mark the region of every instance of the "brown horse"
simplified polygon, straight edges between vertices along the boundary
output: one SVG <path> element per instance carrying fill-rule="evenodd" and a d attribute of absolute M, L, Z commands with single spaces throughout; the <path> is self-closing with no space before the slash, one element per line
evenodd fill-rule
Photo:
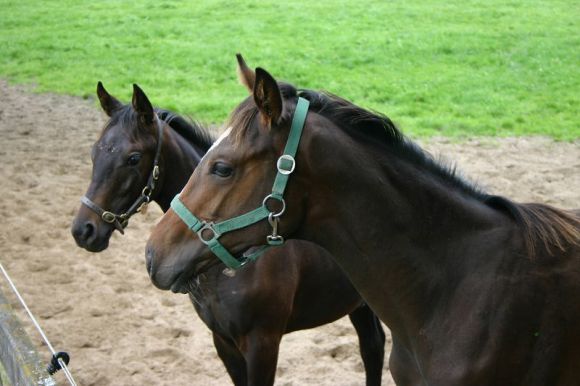
<path fill-rule="evenodd" d="M 313 241 L 329 250 L 366 301 L 392 331 L 394 345 L 389 366 L 398 385 L 580 385 L 580 219 L 576 214 L 540 204 L 519 204 L 498 196 L 488 195 L 457 176 L 452 168 L 439 164 L 402 134 L 387 117 L 372 113 L 333 95 L 304 90 L 300 91 L 288 84 L 276 82 L 265 70 L 248 71 L 240 61 L 248 85 L 254 85 L 253 95 L 242 102 L 230 117 L 231 134 L 205 156 L 177 200 L 197 218 L 212 222 L 214 230 L 224 221 L 260 207 L 276 213 L 262 199 L 276 191 L 281 174 L 290 174 L 288 187 L 280 202 L 286 205 L 277 232 L 285 236 Z M 145 251 L 154 278 L 161 263 L 175 270 L 167 285 L 183 273 L 180 268 L 211 257 L 211 253 L 177 215 L 179 210 L 168 210 L 154 230 Z M 219 236 L 220 243 L 236 257 L 252 246 L 265 244 L 265 237 L 272 232 L 267 221 L 261 221 Z M 306 103 L 300 97 L 310 102 L 295 161 L 282 149 L 297 140 L 293 120 L 300 124 Z M 184 255 L 181 251 L 185 248 L 196 253 Z M 218 168 L 229 173 L 216 174 Z"/>
<path fill-rule="evenodd" d="M 385 336 L 379 321 L 326 252 L 312 243 L 295 241 L 282 248 L 266 252 L 260 260 L 231 277 L 223 274 L 224 266 L 215 260 L 210 267 L 199 267 L 194 264 L 188 268 L 188 280 L 177 287 L 169 285 L 157 275 L 151 278 L 158 288 L 188 293 L 199 316 L 212 332 L 216 349 L 234 383 L 238 385 L 273 385 L 277 361 L 279 344 L 283 334 L 328 323 L 348 314 L 358 334 L 368 385 L 381 385 Z M 124 105 L 107 93 L 100 82 L 96 90 L 101 104 L 110 119 L 93 148 L 93 167 L 92 180 L 82 205 L 73 223 L 72 232 L 78 245 L 90 251 L 100 251 L 107 248 L 110 236 L 115 229 L 123 229 L 132 213 L 143 203 L 154 199 L 166 212 L 170 201 L 181 189 L 213 141 L 205 129 L 167 111 L 153 109 L 146 95 L 135 85 L 132 105 Z M 155 265 L 156 272 L 163 267 Z"/>

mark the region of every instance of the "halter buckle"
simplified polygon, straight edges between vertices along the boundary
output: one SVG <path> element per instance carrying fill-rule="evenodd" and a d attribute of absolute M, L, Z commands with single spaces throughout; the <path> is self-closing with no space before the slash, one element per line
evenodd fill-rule
<path fill-rule="evenodd" d="M 107 211 L 104 211 L 101 216 L 102 220 L 108 223 L 114 223 L 117 217 L 116 215 L 111 212 Z"/>
<path fill-rule="evenodd" d="M 215 228 L 215 223 L 211 222 L 206 222 L 197 232 L 199 238 L 205 245 L 209 245 L 212 241 L 216 240 L 222 235 Z M 208 239 L 204 239 L 203 233 L 207 230 L 208 230 L 212 232 L 212 237 Z"/>

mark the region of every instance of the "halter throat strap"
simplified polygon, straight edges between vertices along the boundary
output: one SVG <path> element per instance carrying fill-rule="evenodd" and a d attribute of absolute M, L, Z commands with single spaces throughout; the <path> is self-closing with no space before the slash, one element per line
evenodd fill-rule
<path fill-rule="evenodd" d="M 140 196 L 136 199 L 126 212 L 119 214 L 105 210 L 95 203 L 85 195 L 81 197 L 81 203 L 96 213 L 104 221 L 115 226 L 116 229 L 122 234 L 124 234 L 124 229 L 128 225 L 128 221 L 131 216 L 139 212 L 151 201 L 151 197 L 157 185 L 160 175 L 159 161 L 161 153 L 163 137 L 163 127 L 157 114 L 154 115 L 158 126 L 158 137 L 156 151 L 152 170 L 149 176 L 147 183 L 141 192 Z"/>
<path fill-rule="evenodd" d="M 273 184 L 272 193 L 264 198 L 261 206 L 251 211 L 236 217 L 216 223 L 204 221 L 198 218 L 183 204 L 177 194 L 171 202 L 171 208 L 190 229 L 197 234 L 200 240 L 207 245 L 214 254 L 229 268 L 238 269 L 250 261 L 255 261 L 268 247 L 283 245 L 284 239 L 277 231 L 280 216 L 284 213 L 285 209 L 284 193 L 290 176 L 294 171 L 296 164 L 295 159 L 307 114 L 309 105 L 309 100 L 299 97 L 293 117 L 288 139 L 283 153 L 277 161 L 277 174 Z M 218 240 L 223 234 L 252 225 L 266 218 L 272 227 L 272 234 L 267 237 L 267 245 L 263 245 L 248 255 L 244 254 L 241 260 L 234 257 Z M 282 207 L 277 213 L 268 208 L 269 200 L 277 200 Z"/>

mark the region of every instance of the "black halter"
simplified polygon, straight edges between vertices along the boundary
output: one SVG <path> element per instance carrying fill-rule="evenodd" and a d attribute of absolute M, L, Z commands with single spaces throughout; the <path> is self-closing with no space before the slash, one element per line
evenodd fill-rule
<path fill-rule="evenodd" d="M 158 140 L 156 152 L 153 164 L 153 168 L 151 172 L 147 183 L 140 195 L 129 208 L 127 211 L 121 214 L 117 214 L 110 211 L 106 211 L 96 204 L 86 196 L 81 196 L 81 203 L 99 215 L 103 221 L 114 225 L 117 230 L 122 234 L 124 234 L 124 228 L 128 225 L 128 221 L 131 216 L 141 211 L 151 200 L 151 195 L 152 195 L 160 176 L 159 161 L 161 151 L 163 135 L 163 127 L 160 120 L 156 114 L 155 116 L 158 127 Z"/>

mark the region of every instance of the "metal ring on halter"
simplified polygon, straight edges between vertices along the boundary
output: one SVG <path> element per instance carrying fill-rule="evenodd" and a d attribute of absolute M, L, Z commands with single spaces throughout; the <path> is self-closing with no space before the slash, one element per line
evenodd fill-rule
<path fill-rule="evenodd" d="M 286 209 L 285 199 L 276 197 L 271 194 L 268 194 L 264 199 L 262 205 L 267 208 L 266 209 L 270 210 L 267 206 L 267 201 L 270 199 L 274 199 L 282 203 L 282 209 L 278 212 L 271 212 L 270 214 L 274 217 L 278 217 L 282 215 L 285 211 Z"/>
<path fill-rule="evenodd" d="M 148 186 L 145 186 L 142 191 L 141 195 L 145 198 L 146 202 L 148 202 L 150 201 L 150 197 L 152 193 L 152 189 Z"/>
<path fill-rule="evenodd" d="M 202 242 L 203 243 L 207 245 L 213 241 L 218 239 L 221 235 L 214 227 L 215 224 L 212 222 L 206 222 L 197 232 L 199 238 Z M 205 230 L 209 230 L 212 232 L 212 236 L 210 239 L 206 239 L 203 237 L 203 233 Z"/>
<path fill-rule="evenodd" d="M 101 216 L 102 220 L 108 223 L 114 223 L 117 217 L 116 215 L 111 212 L 107 211 L 104 211 Z"/>
<path fill-rule="evenodd" d="M 129 219 L 127 215 L 125 214 L 119 216 L 119 223 L 120 223 L 122 228 L 125 228 L 128 224 Z"/>
<path fill-rule="evenodd" d="M 296 162 L 293 156 L 286 154 L 282 154 L 277 161 L 277 168 L 279 172 L 280 173 L 284 175 L 288 175 L 292 173 L 294 171 L 296 164 Z M 282 168 L 282 161 L 287 161 L 291 162 L 291 166 L 290 169 L 286 169 Z"/>

